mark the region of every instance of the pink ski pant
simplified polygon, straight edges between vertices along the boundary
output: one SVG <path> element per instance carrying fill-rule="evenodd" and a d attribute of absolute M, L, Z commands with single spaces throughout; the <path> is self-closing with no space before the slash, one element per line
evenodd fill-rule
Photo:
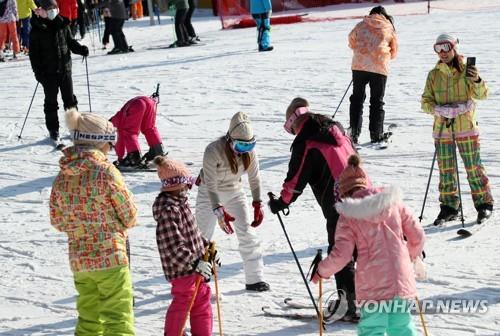
<path fill-rule="evenodd" d="M 197 279 L 200 275 L 195 274 L 171 280 L 171 289 L 172 301 L 167 311 L 166 316 L 164 330 L 164 336 L 179 336 L 182 328 L 185 317 L 188 313 L 189 305 L 194 294 Z M 194 336 L 212 336 L 213 318 L 211 304 L 211 290 L 209 285 L 202 280 L 197 293 L 191 310 L 189 319 L 191 328 L 191 334 Z"/>
<path fill-rule="evenodd" d="M 139 133 L 143 133 L 150 148 L 163 142 L 156 126 L 156 103 L 154 99 L 146 96 L 139 96 L 128 101 L 119 112 L 112 117 L 111 121 L 118 131 L 118 139 L 114 149 L 119 160 L 123 159 L 126 153 L 130 153 L 136 151 L 140 151 L 140 147 L 138 139 Z"/>

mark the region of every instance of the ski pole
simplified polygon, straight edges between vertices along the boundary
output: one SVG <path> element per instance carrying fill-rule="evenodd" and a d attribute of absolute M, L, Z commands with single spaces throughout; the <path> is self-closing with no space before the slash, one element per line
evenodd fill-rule
<path fill-rule="evenodd" d="M 280 212 L 276 213 L 283 231 L 296 263 L 301 275 L 303 281 L 305 285 L 309 295 L 318 317 L 321 321 L 321 315 L 319 311 L 308 283 L 298 259 L 290 240 L 283 222 L 279 213 Z M 271 200 L 275 199 L 275 195 L 271 192 L 269 192 L 268 195 L 270 199 Z"/>
<path fill-rule="evenodd" d="M 86 72 L 87 86 L 88 91 L 89 107 L 90 112 L 92 112 L 91 103 L 90 89 L 89 80 L 88 65 L 87 61 L 87 57 L 84 57 L 85 63 Z"/>
<path fill-rule="evenodd" d="M 423 313 L 420 307 L 420 303 L 418 298 L 416 295 L 415 299 L 417 304 L 418 311 L 422 325 L 422 326 L 424 330 L 424 335 L 427 336 L 428 336 L 428 333 L 425 321 L 423 314 Z"/>
<path fill-rule="evenodd" d="M 26 122 L 32 106 L 33 101 L 37 91 L 37 89 L 40 83 L 37 80 L 37 83 L 31 100 L 29 106 L 28 110 L 23 123 L 20 133 L 18 136 L 18 140 L 20 140 L 25 126 Z"/>
<path fill-rule="evenodd" d="M 128 260 L 128 264 L 129 272 L 131 269 L 131 256 L 130 245 L 128 236 L 127 235 L 126 242 L 126 252 Z M 135 307 L 135 296 L 133 296 L 133 307 Z"/>
<path fill-rule="evenodd" d="M 457 145 L 454 130 L 454 123 L 455 119 L 454 118 L 450 120 L 452 136 L 453 146 L 453 156 L 455 164 L 456 173 L 458 190 L 459 196 L 459 204 L 461 215 L 462 228 L 465 228 L 463 212 L 463 206 L 461 192 L 460 180 L 459 175 L 458 164 L 458 160 L 456 150 Z"/>
<path fill-rule="evenodd" d="M 353 82 L 352 78 L 351 80 L 341 99 L 332 117 L 332 119 L 334 119 L 336 114 L 340 107 L 347 93 Z"/>
<path fill-rule="evenodd" d="M 318 298 L 319 304 L 319 314 L 320 312 L 319 321 L 319 332 L 320 336 L 324 335 L 323 334 L 323 317 L 322 298 L 322 291 L 323 293 L 322 284 L 322 280 L 323 280 L 320 276 L 319 281 L 319 300 Z"/>
<path fill-rule="evenodd" d="M 421 212 L 419 218 L 419 222 L 421 222 L 423 218 L 423 214 L 425 206 L 429 188 L 433 171 L 437 155 L 437 148 L 438 144 L 435 144 L 435 149 L 430 170 L 427 184 L 423 202 Z M 439 138 L 440 138 L 445 122 L 444 124 L 444 120 L 440 128 L 439 134 Z"/>
<path fill-rule="evenodd" d="M 221 307 L 220 303 L 219 294 L 218 278 L 215 260 L 212 260 L 212 266 L 214 277 L 215 286 L 216 292 L 217 314 L 218 317 L 219 335 L 223 336 L 222 328 Z M 211 256 L 215 255 L 215 243 L 211 242 L 209 246 L 210 254 Z"/>
<path fill-rule="evenodd" d="M 194 302 L 197 296 L 198 291 L 202 281 L 204 281 L 204 279 L 202 275 L 198 275 L 196 281 L 195 285 L 195 289 L 193 293 L 193 295 L 189 304 L 188 309 L 185 316 L 183 320 L 182 326 L 180 330 L 179 336 L 183 336 L 184 334 L 184 328 L 191 310 L 194 304 Z M 209 246 L 206 250 L 202 258 L 203 261 L 208 261 L 209 259 L 210 253 Z"/>

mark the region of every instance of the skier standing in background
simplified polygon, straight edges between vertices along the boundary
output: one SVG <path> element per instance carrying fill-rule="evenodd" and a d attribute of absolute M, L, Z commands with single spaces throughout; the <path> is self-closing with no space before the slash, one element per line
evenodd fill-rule
<path fill-rule="evenodd" d="M 270 30 L 271 28 L 270 19 L 272 11 L 272 5 L 270 0 L 250 0 L 250 9 L 252 16 L 255 20 L 258 34 L 257 43 L 258 41 L 258 51 L 272 51 L 273 47 L 270 40 Z"/>
<path fill-rule="evenodd" d="M 78 102 L 73 92 L 72 67 L 71 52 L 87 57 L 89 53 L 88 48 L 74 40 L 70 32 L 69 21 L 58 14 L 57 2 L 53 0 L 40 0 L 40 7 L 35 10 L 35 14 L 31 20 L 32 29 L 30 35 L 30 47 L 29 56 L 32 68 L 36 79 L 43 87 L 45 95 L 44 104 L 45 123 L 50 137 L 55 143 L 59 142 L 59 127 L 57 95 L 60 89 L 65 110 L 77 106 Z"/>
<path fill-rule="evenodd" d="M 80 336 L 109 335 L 135 336 L 134 323 L 132 283 L 126 246 L 127 230 L 136 225 L 137 209 L 119 171 L 106 158 L 116 139 L 115 129 L 111 123 L 97 114 L 80 113 L 75 109 L 70 109 L 66 114 L 67 127 L 73 132 L 74 146 L 64 149 L 64 155 L 60 161 L 60 171 L 53 184 L 50 197 L 50 222 L 58 231 L 67 233 L 70 266 L 73 273 L 75 286 L 78 293 L 76 301 L 78 316 L 75 334 Z"/>
<path fill-rule="evenodd" d="M 263 222 L 264 215 L 261 197 L 259 163 L 255 148 L 256 142 L 250 120 L 244 112 L 238 112 L 232 117 L 228 131 L 226 135 L 211 143 L 206 147 L 203 158 L 203 168 L 200 174 L 200 183 L 196 201 L 196 219 L 199 227 L 204 237 L 209 240 L 213 237 L 216 221 L 224 232 L 228 234 L 236 233 L 239 243 L 239 251 L 242 258 L 245 274 L 246 290 L 255 291 L 266 291 L 270 289 L 269 284 L 263 280 L 263 261 L 260 243 L 256 235 L 252 230 Z M 249 217 L 246 197 L 241 180 L 244 173 L 247 173 L 253 200 L 252 205 L 254 211 L 253 222 Z"/>
<path fill-rule="evenodd" d="M 123 29 L 124 22 L 128 19 L 128 15 L 123 0 L 107 0 L 99 6 L 105 8 L 109 9 L 108 25 L 109 31 L 113 39 L 114 47 L 111 51 L 108 52 L 109 55 L 126 53 L 135 51 L 128 45 Z"/>
<path fill-rule="evenodd" d="M 31 28 L 30 20 L 32 16 L 32 10 L 36 10 L 37 6 L 33 0 L 17 0 L 18 13 L 20 26 L 18 28 L 20 39 L 22 50 L 24 54 L 28 54 L 29 50 L 29 36 Z"/>
<path fill-rule="evenodd" d="M 460 201 L 458 197 L 457 174 L 454 158 L 457 146 L 465 167 L 474 205 L 478 213 L 476 222 L 480 223 L 491 216 L 493 209 L 493 199 L 485 169 L 481 161 L 480 152 L 479 130 L 476 118 L 475 100 L 487 99 L 488 89 L 485 82 L 479 75 L 476 66 L 466 67 L 463 56 L 458 54 L 457 49 L 458 39 L 448 34 L 440 34 L 434 45 L 434 50 L 439 58 L 438 64 L 428 74 L 424 92 L 422 96 L 422 111 L 434 115 L 433 133 L 440 175 L 439 190 L 440 212 L 433 225 L 440 225 L 457 217 L 459 211 Z M 455 143 L 452 138 L 452 131 L 455 137 Z"/>
<path fill-rule="evenodd" d="M 352 154 L 348 161 L 348 165 L 338 179 L 339 192 L 343 202 L 337 203 L 336 208 L 340 214 L 335 237 L 335 245 L 326 259 L 320 262 L 312 281 L 316 284 L 320 277 L 326 279 L 349 263 L 354 250 L 357 249 L 356 286 L 356 300 L 367 302 L 365 306 L 361 306 L 361 317 L 358 327 L 358 336 L 382 335 L 413 336 L 417 335 L 410 311 L 408 300 L 416 298 L 416 286 L 412 263 L 422 254 L 425 237 L 423 229 L 409 210 L 403 203 L 398 189 L 392 187 L 382 188 L 370 188 L 367 175 L 360 166 L 360 157 Z M 384 301 L 384 307 L 389 307 L 387 311 L 381 308 L 373 310 L 373 303 Z"/>
<path fill-rule="evenodd" d="M 16 54 L 20 53 L 20 47 L 18 38 L 17 33 L 16 22 L 18 19 L 18 12 L 16 0 L 0 0 L 0 62 L 4 62 L 5 60 L 3 53 L 7 40 L 12 42 L 13 59 L 17 58 Z"/>
<path fill-rule="evenodd" d="M 370 104 L 369 127 L 371 143 L 378 144 L 386 140 L 387 136 L 384 132 L 384 122 L 385 114 L 383 101 L 388 73 L 388 62 L 396 57 L 398 46 L 397 39 L 392 17 L 388 15 L 384 7 L 378 6 L 373 8 L 370 12 L 349 34 L 349 47 L 353 50 L 352 69 L 353 92 L 350 98 L 350 135 L 356 145 L 359 141 L 362 128 L 363 105 L 366 97 L 365 91 L 367 83 L 370 88 Z"/>
<path fill-rule="evenodd" d="M 191 325 L 191 334 L 199 336 L 212 336 L 213 317 L 211 305 L 211 289 L 207 282 L 210 278 L 212 273 L 212 266 L 210 260 L 204 261 L 203 257 L 209 244 L 202 236 L 197 226 L 189 205 L 187 194 L 196 179 L 192 177 L 187 167 L 183 164 L 175 160 L 159 156 L 154 161 L 157 166 L 158 175 L 161 181 L 161 193 L 157 196 L 153 205 L 153 218 L 157 221 L 156 238 L 162 265 L 165 276 L 171 284 L 171 290 L 172 300 L 165 317 L 164 335 L 181 335 L 185 318 L 189 313 Z M 198 290 L 195 293 L 196 283 L 200 281 L 200 276 L 204 278 L 200 283 Z M 189 306 L 194 294 L 195 296 L 191 312 Z"/>
<path fill-rule="evenodd" d="M 347 165 L 348 156 L 355 153 L 351 141 L 344 131 L 341 125 L 330 118 L 310 111 L 308 100 L 298 97 L 293 99 L 286 111 L 286 121 L 284 127 L 287 132 L 296 136 L 291 147 L 292 152 L 287 175 L 279 198 L 270 200 L 269 205 L 271 212 L 275 214 L 285 209 L 301 195 L 305 187 L 309 184 L 321 209 L 327 221 L 326 226 L 328 234 L 328 253 L 333 248 L 335 240 L 335 231 L 338 218 L 338 214 L 334 207 L 338 197 L 335 192 L 335 183 L 337 178 Z M 335 274 L 335 278 L 338 290 L 345 290 L 349 306 L 346 314 L 343 318 L 344 321 L 357 321 L 358 317 L 356 313 L 354 279 L 354 263 L 352 259 L 346 266 Z M 330 313 L 334 313 L 334 302 L 329 308 Z"/>

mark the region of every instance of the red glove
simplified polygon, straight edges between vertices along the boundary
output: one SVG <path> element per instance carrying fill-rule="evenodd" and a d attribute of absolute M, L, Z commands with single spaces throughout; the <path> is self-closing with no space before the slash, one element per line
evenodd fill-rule
<path fill-rule="evenodd" d="M 234 233 L 234 231 L 231 225 L 231 223 L 236 219 L 230 215 L 230 214 L 226 212 L 225 208 L 222 206 L 220 206 L 213 210 L 218 219 L 218 223 L 221 228 L 225 233 L 230 234 Z"/>
<path fill-rule="evenodd" d="M 262 222 L 264 218 L 264 214 L 263 210 L 262 201 L 254 201 L 253 200 L 252 205 L 254 209 L 254 219 L 252 223 L 251 224 L 252 227 L 258 227 Z"/>

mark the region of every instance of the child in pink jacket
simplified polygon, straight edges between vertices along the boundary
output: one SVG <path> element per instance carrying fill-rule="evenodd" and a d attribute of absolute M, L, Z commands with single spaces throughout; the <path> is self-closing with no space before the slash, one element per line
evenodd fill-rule
<path fill-rule="evenodd" d="M 353 154 L 348 161 L 348 165 L 338 179 L 340 195 L 344 202 L 335 204 L 340 216 L 336 231 L 335 246 L 327 258 L 319 263 L 317 272 L 313 279 L 315 283 L 321 278 L 328 278 L 340 270 L 350 261 L 355 247 L 358 254 L 355 283 L 357 300 L 361 305 L 361 318 L 358 327 L 358 335 L 366 336 L 371 335 L 407 336 L 416 334 L 406 299 L 416 298 L 416 288 L 412 262 L 422 253 L 425 236 L 423 230 L 409 210 L 402 202 L 400 192 L 395 188 L 367 188 L 367 175 L 360 166 L 360 157 Z M 362 302 L 379 303 L 383 301 L 385 305 L 379 305 L 379 309 L 368 309 Z"/>
<path fill-rule="evenodd" d="M 110 120 L 117 129 L 118 135 L 118 139 L 115 148 L 116 154 L 119 159 L 113 163 L 119 168 L 139 166 L 143 163 L 146 163 L 153 160 L 156 156 L 165 154 L 163 149 L 162 140 L 156 125 L 156 119 L 157 101 L 154 95 L 152 97 L 144 96 L 138 96 L 128 101 Z M 140 133 L 143 133 L 149 146 L 149 151 L 142 157 L 138 138 Z"/>

